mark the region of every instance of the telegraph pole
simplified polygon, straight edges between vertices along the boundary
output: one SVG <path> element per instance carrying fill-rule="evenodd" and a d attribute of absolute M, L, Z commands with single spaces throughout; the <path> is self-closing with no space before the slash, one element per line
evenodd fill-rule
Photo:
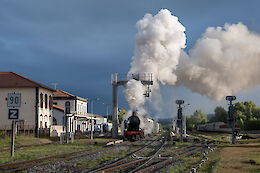
<path fill-rule="evenodd" d="M 177 127 L 181 128 L 180 129 L 180 143 L 184 142 L 183 141 L 183 124 L 182 117 L 183 119 L 182 114 L 182 109 L 181 105 L 184 104 L 184 100 L 176 100 L 176 105 L 177 103 L 179 107 L 178 107 L 177 122 Z"/>
<path fill-rule="evenodd" d="M 226 96 L 226 100 L 229 101 L 228 114 L 228 125 L 232 130 L 232 144 L 235 144 L 236 142 L 236 136 L 237 134 L 236 135 L 237 131 L 235 129 L 235 120 L 234 113 L 235 109 L 234 111 L 234 105 L 233 107 L 232 101 L 236 100 L 236 96 Z"/>

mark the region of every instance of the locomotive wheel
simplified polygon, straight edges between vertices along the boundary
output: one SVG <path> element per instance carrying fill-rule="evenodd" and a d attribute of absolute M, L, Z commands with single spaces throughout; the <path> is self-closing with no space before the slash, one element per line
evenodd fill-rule
<path fill-rule="evenodd" d="M 136 135 L 136 140 L 140 140 L 140 135 Z"/>

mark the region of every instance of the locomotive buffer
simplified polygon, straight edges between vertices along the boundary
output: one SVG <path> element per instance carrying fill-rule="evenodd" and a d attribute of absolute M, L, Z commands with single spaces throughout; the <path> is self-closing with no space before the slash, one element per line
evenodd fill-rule
<path fill-rule="evenodd" d="M 113 107 L 112 112 L 112 136 L 113 138 L 117 138 L 118 136 L 118 126 L 119 122 L 118 121 L 118 86 L 125 86 L 126 84 L 129 80 L 134 79 L 141 82 L 143 85 L 147 87 L 147 89 L 145 93 L 144 94 L 145 97 L 149 97 L 151 91 L 150 86 L 151 85 L 153 85 L 152 74 L 153 73 L 144 73 L 130 74 L 124 75 L 115 73 L 111 75 L 111 81 L 113 89 L 113 98 L 112 103 Z"/>

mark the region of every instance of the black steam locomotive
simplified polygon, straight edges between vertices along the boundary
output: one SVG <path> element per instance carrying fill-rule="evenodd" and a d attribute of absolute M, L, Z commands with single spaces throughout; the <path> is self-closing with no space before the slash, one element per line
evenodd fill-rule
<path fill-rule="evenodd" d="M 136 114 L 137 114 L 134 110 L 132 115 L 133 116 L 131 116 L 126 120 L 124 122 L 125 128 L 124 133 L 124 137 L 128 139 L 129 140 L 139 140 L 139 139 L 144 137 L 144 133 L 142 129 L 140 129 L 140 120 Z"/>

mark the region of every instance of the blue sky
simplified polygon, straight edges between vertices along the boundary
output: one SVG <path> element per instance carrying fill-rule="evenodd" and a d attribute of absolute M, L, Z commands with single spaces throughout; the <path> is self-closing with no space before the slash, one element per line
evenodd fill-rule
<path fill-rule="evenodd" d="M 101 102 L 112 103 L 112 89 L 110 81 L 110 77 L 111 73 L 127 73 L 130 67 L 131 58 L 134 52 L 134 38 L 137 31 L 135 27 L 136 22 L 140 19 L 147 13 L 156 14 L 160 9 L 165 8 L 169 9 L 174 15 L 178 17 L 180 22 L 186 27 L 187 45 L 186 51 L 188 51 L 201 36 L 209 26 L 222 26 L 226 23 L 236 23 L 241 22 L 248 26 L 249 30 L 260 34 L 260 20 L 259 1 L 225 0 L 214 1 L 206 0 L 166 0 L 162 1 L 148 0 L 139 1 L 135 0 L 128 1 L 112 0 L 80 0 L 74 1 L 70 0 L 43 0 L 45 1 L 25 0 L 21 1 L 15 0 L 0 0 L 0 71 L 13 71 L 34 80 L 50 86 L 54 83 L 58 83 L 57 88 L 62 89 L 77 95 L 90 98 L 100 97 L 101 101 L 94 103 L 94 112 L 105 115 L 105 106 Z M 176 108 L 174 104 L 174 100 L 182 98 L 192 105 L 186 109 L 187 113 L 191 113 L 196 109 L 201 109 L 207 113 L 212 113 L 217 105 L 226 106 L 226 101 L 217 102 L 195 93 L 184 87 L 172 88 L 164 85 L 161 90 L 165 105 L 162 105 L 163 109 L 168 110 L 160 117 L 171 117 Z M 238 93 L 238 101 L 252 100 L 260 107 L 260 87 L 245 93 Z M 119 88 L 119 107 L 127 109 L 128 107 L 123 94 L 123 88 Z"/>

